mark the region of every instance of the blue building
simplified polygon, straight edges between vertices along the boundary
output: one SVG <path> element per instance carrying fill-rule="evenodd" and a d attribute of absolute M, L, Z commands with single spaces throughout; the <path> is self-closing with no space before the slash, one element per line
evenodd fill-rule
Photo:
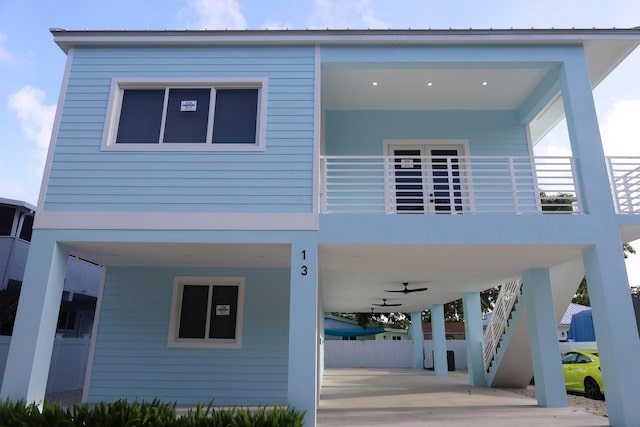
<path fill-rule="evenodd" d="M 42 400 L 68 253 L 104 266 L 84 399 L 88 402 L 154 398 L 181 403 L 215 400 L 216 404 L 260 405 L 289 404 L 306 411 L 308 425 L 314 425 L 322 378 L 323 312 L 368 312 L 374 303 L 411 313 L 415 368 L 422 369 L 421 311 L 431 309 L 436 375 L 447 375 L 443 304 L 463 297 L 470 383 L 476 385 L 526 384 L 534 373 L 540 406 L 567 405 L 555 327 L 584 273 L 588 278 L 611 424 L 634 425 L 640 370 L 632 369 L 640 352 L 621 243 L 640 238 L 638 159 L 604 158 L 592 91 L 640 42 L 640 28 L 572 30 L 76 31 L 53 29 L 53 38 L 68 57 L 37 214 L 18 314 L 1 393 L 2 397 Z M 479 291 L 501 284 L 512 320 L 498 350 L 494 339 L 483 338 Z M 564 116 L 572 151 L 568 157 L 535 157 L 533 147 Z"/>

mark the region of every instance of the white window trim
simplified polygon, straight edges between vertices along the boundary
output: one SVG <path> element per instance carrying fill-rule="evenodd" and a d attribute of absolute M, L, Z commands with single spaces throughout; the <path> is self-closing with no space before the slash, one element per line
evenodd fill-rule
<path fill-rule="evenodd" d="M 217 78 L 213 79 L 191 78 L 113 78 L 111 85 L 101 146 L 102 151 L 148 151 L 152 152 L 169 151 L 265 151 L 266 140 L 268 78 Z M 255 144 L 171 143 L 119 144 L 115 142 L 118 127 L 124 89 L 140 89 L 142 88 L 192 88 L 259 89 L 256 123 L 256 140 Z M 212 130 L 213 123 L 208 123 Z M 209 113 L 214 114 L 213 108 Z"/>
<path fill-rule="evenodd" d="M 168 347 L 191 348 L 198 348 L 239 349 L 242 347 L 242 331 L 244 300 L 245 279 L 242 277 L 217 277 L 213 276 L 209 277 L 197 276 L 177 276 L 174 278 L 168 340 Z M 177 335 L 179 330 L 180 314 L 180 310 L 182 303 L 182 287 L 186 285 L 233 286 L 238 286 L 238 300 L 237 307 L 235 339 L 231 340 L 230 339 L 192 338 L 178 338 Z M 207 324 L 209 324 L 209 318 L 207 318 Z"/>

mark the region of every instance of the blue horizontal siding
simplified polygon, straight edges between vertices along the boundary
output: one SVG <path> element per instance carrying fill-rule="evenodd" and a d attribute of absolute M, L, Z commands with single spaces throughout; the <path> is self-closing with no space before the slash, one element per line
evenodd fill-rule
<path fill-rule="evenodd" d="M 162 203 L 162 211 L 188 212 L 311 212 L 313 184 L 314 72 L 315 50 L 310 46 L 261 47 L 257 46 L 220 47 L 205 46 L 135 47 L 82 47 L 75 49 L 66 89 L 45 201 L 45 210 L 88 211 L 146 211 L 157 210 L 156 204 Z M 177 79 L 184 78 L 268 78 L 267 94 L 266 147 L 265 152 L 104 152 L 100 150 L 112 79 L 128 77 Z M 234 193 L 220 191 L 223 186 L 238 190 Z M 211 180 L 207 183 L 190 188 L 198 180 Z M 173 180 L 173 185 L 166 185 L 167 179 Z M 228 186 L 230 179 L 238 185 Z"/>
<path fill-rule="evenodd" d="M 112 267 L 107 270 L 89 389 L 89 401 L 113 401 L 121 398 L 150 400 L 157 397 L 164 401 L 191 404 L 199 401 L 208 402 L 213 398 L 218 405 L 265 405 L 286 404 L 287 394 L 289 288 L 290 274 L 288 269 L 147 268 L 141 267 Z M 237 350 L 178 348 L 168 348 L 167 342 L 173 282 L 174 277 L 183 275 L 206 276 L 245 276 L 245 291 L 242 348 Z"/>

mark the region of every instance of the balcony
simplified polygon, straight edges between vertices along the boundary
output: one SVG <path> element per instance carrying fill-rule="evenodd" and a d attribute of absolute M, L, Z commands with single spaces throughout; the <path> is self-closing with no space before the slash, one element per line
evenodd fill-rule
<path fill-rule="evenodd" d="M 321 156 L 321 213 L 448 214 L 519 214 L 564 213 L 579 214 L 583 212 L 575 172 L 573 157 L 476 156 Z M 637 185 L 640 192 L 640 170 L 636 169 Z"/>

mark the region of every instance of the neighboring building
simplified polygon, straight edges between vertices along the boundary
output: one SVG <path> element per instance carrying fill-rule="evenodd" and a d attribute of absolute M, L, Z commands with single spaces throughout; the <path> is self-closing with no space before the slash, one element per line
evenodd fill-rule
<path fill-rule="evenodd" d="M 31 239 L 35 207 L 25 202 L 0 198 L 0 276 L 2 280 L 0 284 L 0 335 L 11 335 L 22 284 L 25 267 Z M 96 300 L 102 273 L 100 266 L 70 256 L 67 261 L 64 287 L 57 324 L 56 333 L 65 337 L 80 337 L 91 334 L 96 304 Z"/>
<path fill-rule="evenodd" d="M 632 425 L 637 417 L 640 341 L 629 332 L 635 327 L 621 243 L 640 238 L 638 159 L 604 158 L 592 90 L 640 43 L 640 29 L 512 30 L 102 31 L 51 30 L 55 41 L 68 56 L 22 290 L 18 314 L 0 395 L 39 402 L 43 396 L 68 254 L 105 266 L 83 400 L 152 399 L 187 404 L 214 399 L 217 405 L 292 405 L 306 412 L 307 425 L 315 425 L 322 364 L 323 312 L 389 311 L 412 313 L 413 366 L 423 372 L 422 310 L 431 309 L 435 374 L 448 374 L 443 304 L 463 298 L 469 377 L 471 385 L 526 385 L 535 374 L 540 406 L 566 406 L 556 326 L 569 300 L 586 272 L 607 392 L 608 418 L 613 425 Z M 483 345 L 479 291 L 502 284 L 505 300 L 517 299 L 497 348 Z M 563 117 L 572 150 L 568 157 L 534 157 L 533 147 Z M 523 279 L 521 288 L 505 286 Z M 558 201 L 553 193 L 569 193 Z"/>
<path fill-rule="evenodd" d="M 375 340 L 378 334 L 384 333 L 385 329 L 381 327 L 371 326 L 373 327 L 364 328 L 358 325 L 357 321 L 352 320 L 336 316 L 329 315 L 325 315 L 324 320 L 324 334 L 325 340 Z"/>
<path fill-rule="evenodd" d="M 586 310 L 588 310 L 591 308 L 580 304 L 570 303 L 561 320 L 558 326 L 558 337 L 559 341 L 567 341 L 568 337 L 568 334 L 572 319 L 573 315 Z"/>
<path fill-rule="evenodd" d="M 465 326 L 463 321 L 445 321 L 445 334 L 447 340 L 465 340 Z M 431 322 L 423 322 L 424 339 L 429 340 L 433 339 L 432 326 Z"/>
<path fill-rule="evenodd" d="M 640 335 L 640 293 L 634 293 L 636 294 L 632 294 L 632 297 L 633 305 L 635 313 L 637 326 L 639 335 Z"/>
<path fill-rule="evenodd" d="M 396 329 L 386 328 L 384 332 L 380 334 L 376 335 L 376 340 L 383 340 L 404 341 L 411 339 L 410 331 L 407 329 Z"/>

